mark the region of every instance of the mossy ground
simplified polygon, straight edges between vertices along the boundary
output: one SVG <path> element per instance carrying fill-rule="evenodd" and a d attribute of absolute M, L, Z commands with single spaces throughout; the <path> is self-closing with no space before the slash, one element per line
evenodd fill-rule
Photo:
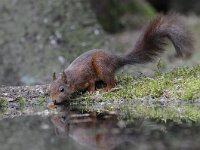
<path fill-rule="evenodd" d="M 5 98 L 0 97 L 0 117 L 3 115 L 1 114 L 5 112 L 7 108 L 8 102 Z"/>
<path fill-rule="evenodd" d="M 168 72 L 164 73 L 159 71 L 159 69 L 155 72 L 153 76 L 146 76 L 142 74 L 136 77 L 130 74 L 124 74 L 119 73 L 116 77 L 117 85 L 109 92 L 103 93 L 99 90 L 92 94 L 86 93 L 71 101 L 73 102 L 70 104 L 79 109 L 87 110 L 92 111 L 116 111 L 120 113 L 119 117 L 127 121 L 131 121 L 137 118 L 147 118 L 160 120 L 165 121 L 170 120 L 178 122 L 185 121 L 191 121 L 193 122 L 200 121 L 200 64 L 193 67 L 184 67 L 176 68 Z M 44 96 L 48 86 L 45 86 L 45 88 L 39 86 L 37 87 L 18 87 L 2 88 L 2 97 L 0 99 L 0 107 L 1 111 L 0 116 L 6 113 L 11 116 L 13 111 L 13 106 L 16 107 L 16 112 L 20 111 L 19 115 L 22 114 L 28 114 L 33 113 L 38 111 L 38 108 L 34 108 L 39 106 L 39 111 L 47 109 L 46 105 L 49 101 L 48 96 Z M 3 95 L 7 95 L 7 97 L 3 96 Z M 27 93 L 29 94 L 27 98 Z M 24 93 L 21 91 L 25 91 Z"/>
<path fill-rule="evenodd" d="M 96 103 L 92 106 L 87 107 L 99 110 L 119 110 L 122 118 L 130 120 L 139 117 L 151 118 L 166 121 L 166 120 L 183 121 L 200 121 L 200 105 L 199 101 L 200 97 L 200 65 L 197 65 L 191 68 L 187 67 L 176 68 L 166 73 L 162 73 L 156 70 L 154 77 L 148 77 L 144 76 L 134 77 L 128 74 L 124 75 L 116 75 L 117 85 L 113 92 L 101 93 L 99 91 L 93 94 L 85 94 L 80 98 L 87 101 L 90 106 L 92 101 Z"/>

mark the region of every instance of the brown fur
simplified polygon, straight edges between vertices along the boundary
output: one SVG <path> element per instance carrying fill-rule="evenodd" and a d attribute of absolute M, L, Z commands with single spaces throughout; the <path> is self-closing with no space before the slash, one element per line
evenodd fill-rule
<path fill-rule="evenodd" d="M 53 74 L 53 80 L 50 87 L 50 92 L 51 100 L 54 101 L 56 100 L 56 103 L 60 103 L 70 97 L 74 92 L 82 90 L 86 90 L 90 92 L 95 91 L 95 82 L 99 80 L 103 81 L 107 86 L 101 90 L 107 91 L 114 87 L 115 84 L 114 75 L 116 71 L 125 65 L 130 64 L 140 63 L 145 63 L 153 61 L 155 57 L 164 51 L 164 47 L 166 44 L 166 39 L 170 40 L 173 44 L 177 53 L 177 56 L 185 57 L 189 57 L 192 53 L 194 49 L 193 44 L 193 39 L 192 35 L 188 30 L 178 15 L 174 14 L 170 14 L 166 16 L 159 15 L 152 20 L 144 29 L 137 42 L 133 50 L 123 56 L 118 56 L 107 51 L 99 50 L 92 50 L 82 54 L 72 62 L 64 72 L 62 72 L 60 77 L 56 78 L 55 74 Z M 65 90 L 61 92 L 62 88 Z"/>

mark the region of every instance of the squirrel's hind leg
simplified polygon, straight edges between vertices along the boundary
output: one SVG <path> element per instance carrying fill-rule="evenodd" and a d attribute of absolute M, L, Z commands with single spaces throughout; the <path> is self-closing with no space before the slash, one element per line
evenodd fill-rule
<path fill-rule="evenodd" d="M 107 76 L 102 76 L 101 80 L 106 84 L 106 88 L 105 86 L 102 90 L 104 92 L 106 92 L 112 89 L 115 85 L 114 74 L 107 74 Z"/>
<path fill-rule="evenodd" d="M 102 62 L 96 61 L 93 62 L 93 66 L 94 66 L 97 77 L 106 84 L 106 88 L 105 86 L 102 90 L 104 92 L 106 92 L 113 88 L 115 85 L 114 73 L 113 69 L 112 69 L 108 66 Z"/>
<path fill-rule="evenodd" d="M 89 82 L 89 85 L 87 89 L 88 92 L 91 93 L 95 91 L 95 81 L 91 79 Z"/>
<path fill-rule="evenodd" d="M 107 83 L 106 82 L 107 86 L 101 90 L 104 92 L 107 92 L 113 88 L 115 84 L 116 83 Z"/>

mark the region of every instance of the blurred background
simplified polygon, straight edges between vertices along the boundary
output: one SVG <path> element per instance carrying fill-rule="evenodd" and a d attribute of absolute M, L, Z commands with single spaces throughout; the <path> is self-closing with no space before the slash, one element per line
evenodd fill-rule
<path fill-rule="evenodd" d="M 50 83 L 51 75 L 54 71 L 58 73 L 65 69 L 77 56 L 86 51 L 93 49 L 105 49 L 119 53 L 123 53 L 133 47 L 143 25 L 145 25 L 150 18 L 158 13 L 167 13 L 171 11 L 177 12 L 184 16 L 186 22 L 194 32 L 196 37 L 196 50 L 200 47 L 198 40 L 200 37 L 200 0 L 110 0 L 43 0 L 39 1 L 31 0 L 1 0 L 0 5 L 0 85 L 29 85 Z M 187 65 L 191 66 L 200 63 L 200 55 L 198 51 L 191 60 L 181 61 L 171 60 L 170 54 L 166 54 L 161 61 L 160 65 L 162 70 L 167 70 L 172 67 L 177 66 Z M 153 65 L 135 66 L 131 69 L 124 68 L 131 73 L 136 74 L 144 73 L 150 75 L 155 69 L 158 63 L 154 63 Z M 171 45 L 166 48 L 174 50 Z"/>

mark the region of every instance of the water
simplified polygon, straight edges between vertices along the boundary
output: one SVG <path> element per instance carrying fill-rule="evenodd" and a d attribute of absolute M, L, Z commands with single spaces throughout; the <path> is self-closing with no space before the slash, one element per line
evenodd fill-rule
<path fill-rule="evenodd" d="M 60 108 L 59 111 L 51 114 L 40 114 L 16 117 L 12 118 L 5 118 L 0 120 L 0 150 L 58 150 L 88 150 L 92 149 L 97 150 L 156 150 L 189 150 L 200 149 L 200 123 L 175 123 L 169 121 L 165 123 L 149 119 L 137 118 L 132 121 L 119 120 L 120 116 L 114 112 L 104 112 L 100 113 L 96 112 L 87 112 L 82 110 L 67 108 Z"/>

